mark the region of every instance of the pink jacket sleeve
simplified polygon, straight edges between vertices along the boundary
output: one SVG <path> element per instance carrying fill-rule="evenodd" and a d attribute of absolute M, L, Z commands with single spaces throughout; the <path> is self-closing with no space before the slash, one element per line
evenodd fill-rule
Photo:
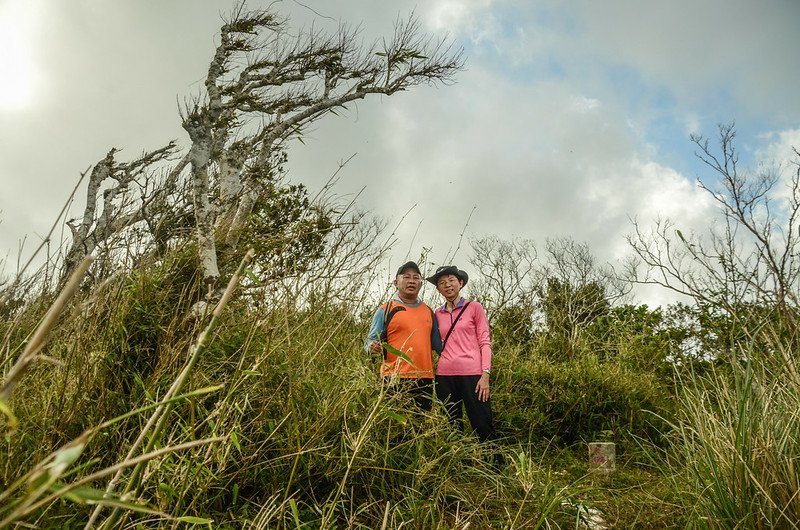
<path fill-rule="evenodd" d="M 487 316 L 484 309 L 480 303 L 474 301 L 471 305 L 475 306 L 474 313 L 474 318 L 476 329 L 477 337 L 481 353 L 481 370 L 491 370 L 492 349 L 490 335 L 489 324 Z"/>

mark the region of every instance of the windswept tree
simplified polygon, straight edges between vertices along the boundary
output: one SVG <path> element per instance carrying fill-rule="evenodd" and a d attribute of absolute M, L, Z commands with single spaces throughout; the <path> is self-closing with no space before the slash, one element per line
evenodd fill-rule
<path fill-rule="evenodd" d="M 86 189 L 86 201 L 82 217 L 66 222 L 71 232 L 71 244 L 65 254 L 62 278 L 66 279 L 70 271 L 87 255 L 99 250 L 109 256 L 129 248 L 128 232 L 147 224 L 158 215 L 162 215 L 167 208 L 168 197 L 173 190 L 165 182 L 174 183 L 179 172 L 185 165 L 179 165 L 173 175 L 165 181 L 159 177 L 157 168 L 176 154 L 177 148 L 174 141 L 161 148 L 144 154 L 130 163 L 118 161 L 118 149 L 112 148 L 103 159 L 96 163 L 88 174 L 88 183 Z M 104 260 L 100 264 L 107 264 L 112 260 Z"/>
<path fill-rule="evenodd" d="M 117 162 L 114 149 L 89 172 L 87 204 L 83 217 L 70 223 L 73 234 L 72 247 L 66 252 L 66 272 L 85 254 L 109 245 L 117 237 L 139 231 L 145 234 L 136 241 L 163 246 L 196 241 L 201 276 L 211 292 L 217 290 L 221 270 L 241 256 L 255 225 L 270 232 L 278 227 L 293 248 L 321 256 L 324 235 L 334 221 L 327 211 L 311 203 L 303 186 L 287 189 L 281 179 L 290 139 L 299 138 L 310 124 L 372 95 L 390 96 L 420 84 L 448 84 L 463 65 L 462 50 L 423 32 L 416 17 L 396 21 L 393 37 L 362 47 L 359 28 L 342 24 L 333 34 L 313 29 L 290 30 L 289 22 L 271 8 L 249 10 L 240 2 L 222 26 L 204 81 L 202 94 L 183 103 L 180 115 L 191 145 L 182 154 L 173 142 L 128 164 Z M 292 211 L 281 225 L 280 217 L 287 208 Z M 299 228 L 310 237 L 297 238 Z M 259 234 L 268 239 L 276 233 Z"/>

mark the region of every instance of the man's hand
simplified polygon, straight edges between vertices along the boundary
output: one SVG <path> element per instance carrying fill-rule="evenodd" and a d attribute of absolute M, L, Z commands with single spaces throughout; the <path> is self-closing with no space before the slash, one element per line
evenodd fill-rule
<path fill-rule="evenodd" d="M 380 342 L 376 341 L 372 341 L 369 346 L 369 350 L 371 354 L 377 355 L 381 355 L 382 353 L 382 348 Z"/>
<path fill-rule="evenodd" d="M 488 401 L 489 397 L 489 374 L 484 372 L 481 376 L 476 386 L 475 391 L 477 393 L 479 401 Z"/>

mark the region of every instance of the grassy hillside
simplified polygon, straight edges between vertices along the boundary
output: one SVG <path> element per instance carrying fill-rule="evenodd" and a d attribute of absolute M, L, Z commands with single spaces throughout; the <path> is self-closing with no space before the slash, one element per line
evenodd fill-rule
<path fill-rule="evenodd" d="M 497 330 L 492 396 L 506 465 L 498 471 L 491 466 L 488 451 L 471 435 L 449 429 L 440 409 L 424 415 L 382 385 L 362 346 L 373 301 L 362 269 L 329 283 L 312 274 L 263 285 L 246 276 L 218 317 L 191 314 L 199 292 L 188 253 L 173 255 L 115 276 L 98 287 L 85 282 L 55 322 L 46 345 L 10 395 L 4 415 L 6 435 L 0 449 L 0 529 L 20 523 L 37 528 L 82 528 L 99 507 L 92 525 L 116 528 L 580 528 L 590 509 L 598 509 L 607 528 L 793 528 L 800 515 L 796 474 L 800 385 L 791 352 L 775 339 L 771 353 L 753 351 L 701 373 L 676 369 L 669 377 L 616 357 L 582 354 L 558 362 L 542 341 L 519 342 Z M 6 374 L 47 309 L 51 297 L 35 297 L 16 310 L 7 305 L 2 321 L 3 367 Z M 612 441 L 617 443 L 617 471 L 609 477 L 588 473 L 588 441 Z"/>

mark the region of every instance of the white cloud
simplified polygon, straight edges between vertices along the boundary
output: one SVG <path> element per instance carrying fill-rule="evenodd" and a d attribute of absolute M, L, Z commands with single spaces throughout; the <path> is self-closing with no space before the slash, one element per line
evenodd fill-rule
<path fill-rule="evenodd" d="M 391 33 L 393 21 L 415 7 L 425 28 L 439 35 L 445 32 L 468 49 L 467 65 L 454 86 L 436 89 L 422 85 L 399 95 L 359 102 L 348 115 L 321 120 L 290 153 L 290 178 L 316 188 L 324 183 L 340 161 L 356 151 L 359 155 L 343 170 L 336 191 L 351 195 L 366 186 L 359 203 L 395 220 L 416 204 L 398 233 L 398 252 L 416 255 L 422 247 L 431 248 L 431 259 L 442 259 L 455 245 L 474 205 L 475 209 L 466 235 L 524 236 L 538 240 L 561 235 L 588 242 L 602 259 L 624 255 L 630 216 L 648 220 L 657 213 L 701 229 L 710 215 L 709 198 L 696 187 L 680 157 L 693 158 L 685 133 L 702 132 L 709 121 L 737 120 L 741 136 L 753 137 L 750 115 L 777 131 L 759 156 L 785 160 L 787 145 L 796 140 L 800 115 L 788 56 L 799 34 L 791 22 L 792 6 L 739 5 L 744 16 L 720 3 L 629 4 L 616 1 L 569 4 L 557 1 L 501 0 L 401 0 L 390 7 L 369 0 L 282 2 L 275 7 L 308 24 L 316 11 L 325 17 L 315 23 L 334 26 L 338 21 L 363 22 L 365 42 Z M 231 9 L 229 0 L 201 2 L 174 0 L 156 9 L 137 3 L 98 5 L 55 0 L 44 23 L 53 45 L 43 47 L 54 89 L 65 103 L 27 112 L 0 132 L 0 171 L 8 197 L 17 197 L 13 204 L 0 198 L 0 238 L 11 248 L 21 232 L 45 232 L 80 172 L 115 145 L 131 156 L 174 137 L 184 139 L 174 102 L 197 92 L 212 49 L 220 13 Z M 725 100 L 724 116 L 718 117 L 712 103 Z"/>
<path fill-rule="evenodd" d="M 638 204 L 640 210 L 634 213 L 639 216 L 654 220 L 659 217 L 667 217 L 689 226 L 701 226 L 706 223 L 714 207 L 713 201 L 707 192 L 701 189 L 694 180 L 685 177 L 671 168 L 663 166 L 655 162 L 640 163 L 637 160 L 634 164 L 635 170 L 642 176 L 638 186 L 631 190 L 631 195 L 640 197 Z"/>
<path fill-rule="evenodd" d="M 476 26 L 475 21 L 477 13 L 481 13 L 485 14 L 492 4 L 492 0 L 434 0 L 426 4 L 427 17 L 432 29 L 459 32 L 472 31 Z"/>
<path fill-rule="evenodd" d="M 683 119 L 686 136 L 702 134 L 701 120 L 697 114 L 693 112 L 689 112 L 683 115 Z"/>
<path fill-rule="evenodd" d="M 753 171 L 760 172 L 775 173 L 779 179 L 777 185 L 773 188 L 771 198 L 779 201 L 779 205 L 785 208 L 791 208 L 791 202 L 793 198 L 793 182 L 798 176 L 800 157 L 797 153 L 800 149 L 800 128 L 765 133 L 759 137 L 766 144 L 755 150 L 754 157 L 756 166 Z"/>
<path fill-rule="evenodd" d="M 800 128 L 797 128 L 774 132 L 771 132 L 761 137 L 770 143 L 755 152 L 756 160 L 762 164 L 776 165 L 785 169 L 792 169 L 792 161 L 797 161 L 798 157 L 794 150 L 800 151 Z"/>
<path fill-rule="evenodd" d="M 381 135 L 392 138 L 387 143 L 381 179 L 395 205 L 420 205 L 408 221 L 408 233 L 414 233 L 421 222 L 420 245 L 432 247 L 434 260 L 443 258 L 452 248 L 473 205 L 477 208 L 468 230 L 473 235 L 524 236 L 536 239 L 565 235 L 589 242 L 600 255 L 619 258 L 631 217 L 653 216 L 656 212 L 694 222 L 708 212 L 697 187 L 675 171 L 652 162 L 640 162 L 636 152 L 645 150 L 623 115 L 559 82 L 535 87 L 533 98 L 529 86 L 508 84 L 488 71 L 473 69 L 465 75 L 467 80 L 441 94 L 410 94 L 388 104 Z M 370 182 L 369 187 L 382 186 L 381 182 Z"/>
<path fill-rule="evenodd" d="M 580 53 L 592 54 L 611 62 L 628 66 L 645 78 L 668 87 L 674 96 L 695 104 L 708 105 L 727 96 L 735 98 L 741 109 L 749 114 L 781 110 L 795 116 L 800 112 L 800 103 L 794 94 L 796 71 L 796 50 L 800 48 L 800 32 L 796 31 L 796 24 L 800 17 L 800 3 L 771 1 L 758 3 L 742 0 L 695 2 L 684 0 L 669 2 L 596 2 L 585 0 L 573 12 L 586 32 L 584 38 L 574 42 Z"/>
<path fill-rule="evenodd" d="M 596 109 L 600 106 L 600 101 L 597 99 L 584 96 L 577 96 L 572 98 L 573 108 L 578 111 L 583 112 L 590 111 Z"/>

